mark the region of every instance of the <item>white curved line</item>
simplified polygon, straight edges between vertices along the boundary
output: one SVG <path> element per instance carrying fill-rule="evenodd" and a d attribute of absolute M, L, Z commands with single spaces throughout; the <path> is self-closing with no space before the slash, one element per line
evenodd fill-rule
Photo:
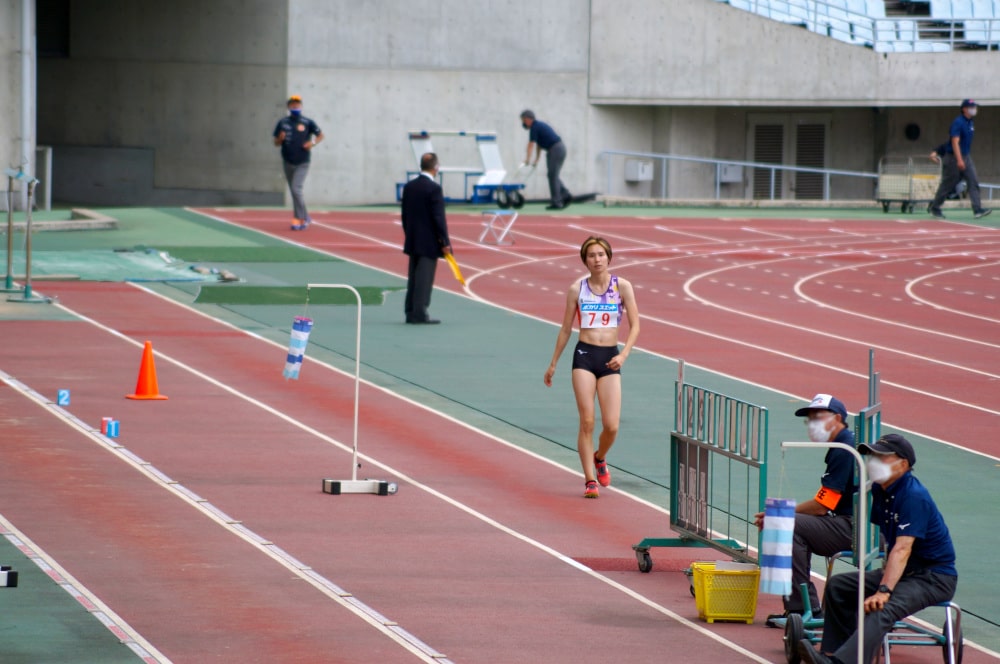
<path fill-rule="evenodd" d="M 912 292 L 912 287 L 924 280 L 945 274 L 971 269 L 978 269 L 1000 265 L 1000 261 L 974 266 L 966 266 L 944 270 L 934 273 L 928 274 L 912 280 L 906 286 L 905 291 L 911 298 L 932 307 L 937 309 L 994 323 L 1000 323 L 1000 319 L 991 318 L 947 307 L 921 297 Z"/>
<path fill-rule="evenodd" d="M 831 305 L 818 300 L 804 294 L 801 289 L 802 284 L 818 277 L 845 270 L 910 261 L 910 257 L 897 259 L 883 260 L 851 266 L 842 266 L 810 274 L 798 280 L 794 287 L 794 292 L 803 299 L 824 308 L 861 318 L 925 333 L 941 336 L 964 342 L 981 345 L 993 348 L 1000 348 L 1000 345 L 975 339 L 968 338 L 937 330 L 930 329 L 899 322 L 891 321 Z M 923 257 L 922 260 L 932 260 L 936 258 L 949 257 L 953 254 L 934 254 Z M 915 300 L 922 301 L 919 297 L 912 296 L 909 284 L 905 289 Z M 929 302 L 924 302 L 940 310 L 945 308 Z M 983 266 L 967 266 L 963 269 L 974 267 L 978 268 Z M 935 275 L 926 275 L 918 279 L 922 279 Z M 954 270 L 947 270 L 940 273 L 948 272 Z"/>
<path fill-rule="evenodd" d="M 791 260 L 803 260 L 807 257 L 783 257 L 765 261 L 760 261 L 733 266 L 721 267 L 693 276 L 684 283 L 684 292 L 693 299 L 711 307 L 771 324 L 867 347 L 878 349 L 934 364 L 950 367 L 991 378 L 1000 379 L 999 375 L 955 364 L 882 345 L 851 338 L 758 315 L 721 305 L 701 297 L 693 293 L 692 286 L 695 282 L 711 275 L 738 268 L 763 265 Z M 984 345 L 994 348 L 1000 348 L 997 344 L 967 339 L 944 333 L 914 328 L 914 329 L 951 337 L 972 343 Z M 817 302 L 803 296 L 807 300 L 826 308 L 847 313 L 851 312 Z M 840 255 L 846 252 L 839 251 L 818 254 L 809 258 Z M 855 315 L 894 325 L 893 323 L 860 314 Z M 905 327 L 909 326 L 898 324 Z"/>

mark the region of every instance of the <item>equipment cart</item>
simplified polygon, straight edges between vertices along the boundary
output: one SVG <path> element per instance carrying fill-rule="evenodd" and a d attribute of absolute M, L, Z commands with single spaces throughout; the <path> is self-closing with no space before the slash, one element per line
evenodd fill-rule
<path fill-rule="evenodd" d="M 892 203 L 897 202 L 901 204 L 901 212 L 912 213 L 917 203 L 929 203 L 934 199 L 940 180 L 940 166 L 925 157 L 914 157 L 884 156 L 879 163 L 878 174 L 877 199 L 882 205 L 883 211 L 887 214 Z"/>

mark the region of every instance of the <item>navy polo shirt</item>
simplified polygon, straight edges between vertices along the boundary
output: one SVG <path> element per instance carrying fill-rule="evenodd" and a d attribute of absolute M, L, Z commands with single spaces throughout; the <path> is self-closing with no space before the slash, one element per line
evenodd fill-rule
<path fill-rule="evenodd" d="M 285 137 L 281 146 L 282 159 L 290 164 L 297 165 L 310 162 L 311 152 L 302 146 L 313 137 L 320 134 L 321 130 L 313 120 L 301 115 L 297 117 L 289 115 L 278 121 L 273 134 L 274 138 L 278 136 L 281 131 L 285 131 Z"/>
<path fill-rule="evenodd" d="M 556 133 L 552 127 L 546 123 L 541 121 L 535 120 L 529 130 L 529 141 L 535 143 L 542 149 L 547 150 L 557 143 L 561 142 L 561 138 Z"/>
<path fill-rule="evenodd" d="M 974 124 L 972 118 L 966 118 L 964 114 L 960 114 L 951 125 L 949 133 L 949 137 L 959 137 L 959 147 L 963 157 L 969 154 L 971 150 L 971 146 L 974 135 Z M 947 153 L 952 154 L 951 142 L 949 139 Z"/>
<path fill-rule="evenodd" d="M 926 570 L 957 577 L 956 556 L 950 534 L 941 514 L 926 488 L 910 471 L 885 488 L 875 483 L 872 488 L 872 505 L 871 522 L 880 528 L 890 552 L 899 536 L 910 536 L 916 538 L 903 575 Z"/>
<path fill-rule="evenodd" d="M 825 459 L 826 469 L 821 479 L 822 486 L 840 493 L 841 497 L 833 512 L 839 515 L 853 516 L 853 495 L 856 491 L 855 476 L 855 457 L 848 451 L 836 448 L 830 448 L 827 453 Z M 838 433 L 833 442 L 843 443 L 855 447 L 855 435 L 850 429 L 845 427 Z"/>

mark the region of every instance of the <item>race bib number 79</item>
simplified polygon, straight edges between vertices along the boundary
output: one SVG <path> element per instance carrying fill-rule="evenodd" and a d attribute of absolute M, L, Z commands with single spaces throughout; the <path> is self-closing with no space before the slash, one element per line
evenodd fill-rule
<path fill-rule="evenodd" d="M 584 303 L 580 305 L 581 328 L 600 328 L 617 327 L 618 321 L 618 304 L 614 303 Z"/>

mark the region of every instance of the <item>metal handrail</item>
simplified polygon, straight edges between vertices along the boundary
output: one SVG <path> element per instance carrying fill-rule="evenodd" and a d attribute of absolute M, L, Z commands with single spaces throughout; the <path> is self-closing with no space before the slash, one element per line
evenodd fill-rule
<path fill-rule="evenodd" d="M 830 180 L 831 175 L 877 179 L 878 174 L 870 172 L 792 166 L 780 164 L 734 160 L 728 160 L 658 153 L 611 150 L 603 150 L 598 156 L 622 156 L 661 160 L 660 183 L 661 198 L 666 198 L 667 186 L 667 161 L 676 161 L 708 164 L 716 166 L 715 191 L 715 199 L 719 200 L 721 196 L 721 167 L 730 165 L 764 169 L 770 171 L 770 200 L 775 200 L 776 171 L 815 173 L 824 175 L 824 200 L 829 200 Z M 611 191 L 612 173 L 612 159 L 606 159 L 607 184 L 606 193 Z"/>
<path fill-rule="evenodd" d="M 959 15 L 943 16 L 872 16 L 860 8 L 854 8 L 844 3 L 835 3 L 824 0 L 721 0 L 736 8 L 766 18 L 790 25 L 800 25 L 811 31 L 846 43 L 872 48 L 880 52 L 928 52 L 951 51 L 958 47 L 996 47 L 1000 41 L 1000 17 L 992 14 L 984 16 Z M 920 33 L 931 33 L 931 38 L 922 37 Z"/>
<path fill-rule="evenodd" d="M 856 177 L 877 180 L 879 176 L 874 172 L 794 166 L 790 165 L 727 159 L 721 159 L 636 151 L 612 150 L 603 150 L 597 155 L 606 159 L 606 186 L 603 193 L 608 194 L 612 191 L 612 156 L 620 156 L 656 160 L 660 161 L 660 198 L 667 198 L 667 163 L 671 161 L 688 162 L 715 165 L 715 200 L 721 200 L 721 170 L 723 166 L 731 165 L 768 170 L 770 175 L 769 186 L 769 200 L 775 200 L 776 171 L 812 173 L 824 175 L 823 200 L 830 200 L 830 176 Z M 979 183 L 980 189 L 986 194 L 984 198 L 992 201 L 994 190 L 1000 189 L 1000 185 Z"/>

